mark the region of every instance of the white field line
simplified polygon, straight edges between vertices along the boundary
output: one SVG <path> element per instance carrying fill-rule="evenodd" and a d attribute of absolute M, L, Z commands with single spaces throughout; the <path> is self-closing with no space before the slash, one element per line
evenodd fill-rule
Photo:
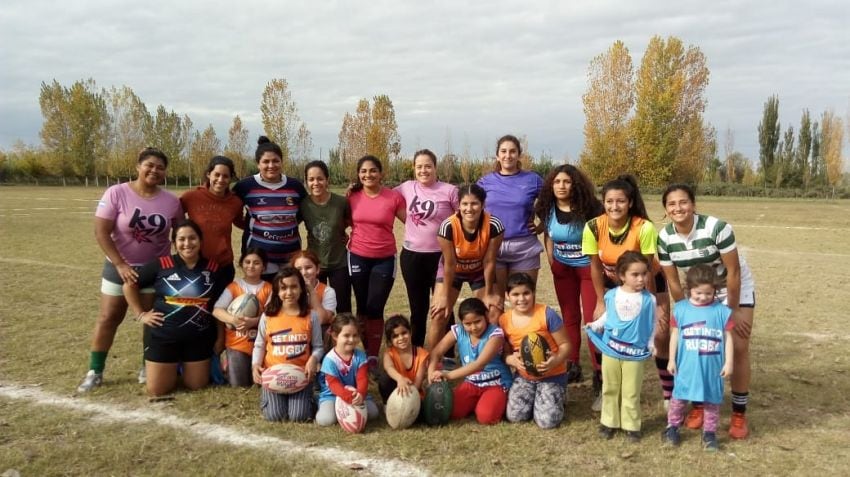
<path fill-rule="evenodd" d="M 49 393 L 30 387 L 25 387 L 0 382 L 0 396 L 21 401 L 28 405 L 50 406 L 90 414 L 93 420 L 121 424 L 131 423 L 146 424 L 154 424 L 189 433 L 196 437 L 217 443 L 260 450 L 275 456 L 306 456 L 327 462 L 345 469 L 354 466 L 362 466 L 364 471 L 381 476 L 424 476 L 429 474 L 426 470 L 398 460 L 370 457 L 361 453 L 333 447 L 310 446 L 295 442 L 225 426 L 186 419 L 156 410 L 127 409 L 121 406 L 90 402 L 84 399 L 74 399 Z"/>
<path fill-rule="evenodd" d="M 26 259 L 10 258 L 0 257 L 0 262 L 17 264 L 41 266 L 51 268 L 61 268 L 73 270 L 86 271 L 92 270 L 98 268 L 97 266 L 91 266 L 89 267 L 65 264 L 54 262 L 49 262 Z"/>
<path fill-rule="evenodd" d="M 815 231 L 845 231 L 850 230 L 850 228 L 844 227 L 824 227 L 802 226 L 789 226 L 767 225 L 746 224 L 736 223 L 732 228 L 758 228 L 775 229 L 798 230 L 802 230 L 806 231 L 810 230 Z"/>
<path fill-rule="evenodd" d="M 37 215 L 41 217 L 47 216 L 47 214 L 41 214 L 19 213 L 12 214 L 0 214 L 0 217 L 28 217 Z M 90 210 L 83 211 L 77 211 L 67 212 L 65 215 L 71 214 L 93 216 L 93 212 Z"/>

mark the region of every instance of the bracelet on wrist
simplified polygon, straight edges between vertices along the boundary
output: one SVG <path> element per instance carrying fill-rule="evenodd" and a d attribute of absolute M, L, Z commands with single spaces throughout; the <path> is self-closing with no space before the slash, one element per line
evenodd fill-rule
<path fill-rule="evenodd" d="M 139 313 L 137 317 L 136 316 L 135 321 L 140 321 L 142 316 L 147 312 L 144 311 L 140 313 Z"/>

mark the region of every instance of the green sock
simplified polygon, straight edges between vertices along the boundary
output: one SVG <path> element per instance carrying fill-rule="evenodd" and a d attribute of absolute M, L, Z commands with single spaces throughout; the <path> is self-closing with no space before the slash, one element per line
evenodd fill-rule
<path fill-rule="evenodd" d="M 90 364 L 89 368 L 99 374 L 103 373 L 108 353 L 107 351 L 92 351 L 90 354 Z"/>

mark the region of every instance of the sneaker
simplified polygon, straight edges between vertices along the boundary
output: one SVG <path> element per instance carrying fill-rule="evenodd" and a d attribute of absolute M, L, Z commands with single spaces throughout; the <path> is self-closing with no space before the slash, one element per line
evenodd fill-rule
<path fill-rule="evenodd" d="M 604 440 L 609 440 L 613 438 L 616 429 L 608 427 L 604 425 L 600 425 L 598 432 L 600 437 Z"/>
<path fill-rule="evenodd" d="M 595 398 L 591 407 L 592 411 L 596 412 L 600 412 L 602 407 L 602 396 L 601 392 L 602 388 L 602 384 L 601 373 L 597 372 L 594 372 L 593 377 L 592 387 Z"/>
<path fill-rule="evenodd" d="M 748 422 L 745 413 L 733 412 L 731 418 L 729 433 L 729 437 L 733 439 L 745 439 L 749 436 Z"/>
<path fill-rule="evenodd" d="M 678 427 L 669 426 L 662 433 L 662 441 L 667 445 L 675 447 L 679 446 L 681 442 L 680 432 Z"/>
<path fill-rule="evenodd" d="M 144 365 L 143 365 L 139 371 L 137 378 L 139 384 L 146 384 L 146 369 Z"/>
<path fill-rule="evenodd" d="M 626 438 L 629 443 L 637 443 L 641 440 L 642 436 L 642 435 L 641 431 L 626 431 Z"/>
<path fill-rule="evenodd" d="M 103 380 L 103 373 L 97 373 L 93 370 L 89 370 L 81 383 L 77 388 L 77 393 L 84 393 L 88 392 L 101 385 Z"/>
<path fill-rule="evenodd" d="M 690 411 L 687 416 L 685 420 L 685 427 L 696 430 L 703 428 L 704 414 L 704 408 L 701 406 L 694 406 Z"/>
<path fill-rule="evenodd" d="M 568 384 L 573 383 L 581 382 L 583 378 L 581 366 L 577 363 L 571 362 L 570 361 L 568 370 L 566 374 L 567 382 Z"/>
<path fill-rule="evenodd" d="M 715 432 L 704 432 L 702 437 L 703 449 L 707 452 L 717 452 L 719 449 L 719 445 L 716 436 Z"/>

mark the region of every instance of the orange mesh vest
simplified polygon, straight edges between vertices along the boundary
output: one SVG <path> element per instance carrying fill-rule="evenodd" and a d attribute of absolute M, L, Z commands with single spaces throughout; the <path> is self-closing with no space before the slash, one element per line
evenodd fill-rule
<path fill-rule="evenodd" d="M 225 348 L 233 349 L 251 355 L 253 351 L 253 347 L 257 332 L 256 328 L 243 331 L 232 330 L 229 328 L 225 328 Z M 258 292 L 257 297 L 260 304 L 260 314 L 262 314 L 265 306 L 272 291 L 272 286 L 269 282 L 264 282 Z M 232 282 L 227 287 L 231 294 L 234 300 L 238 297 L 246 293 L 236 282 Z"/>
<path fill-rule="evenodd" d="M 427 351 L 423 348 L 419 347 L 415 347 L 413 351 L 413 362 L 411 368 L 408 369 L 403 362 L 397 349 L 391 346 L 386 351 L 389 355 L 394 366 L 397 372 L 406 377 L 412 382 L 415 382 L 416 376 L 421 368 L 425 366 L 429 356 Z M 424 389 L 419 389 L 420 398 L 424 398 L 425 393 Z"/>
<path fill-rule="evenodd" d="M 455 272 L 461 274 L 477 273 L 483 270 L 483 261 L 486 254 L 490 239 L 490 214 L 486 211 L 482 213 L 482 225 L 474 241 L 470 242 L 466 240 L 460 217 L 456 214 L 451 217 L 452 235 L 456 258 L 456 263 Z"/>
<path fill-rule="evenodd" d="M 281 314 L 266 317 L 266 332 L 265 341 L 266 349 L 263 367 L 286 363 L 296 365 L 303 368 L 311 355 L 312 325 L 310 313 L 303 317 Z"/>
<path fill-rule="evenodd" d="M 513 350 L 520 350 L 522 340 L 527 335 L 533 333 L 537 333 L 544 338 L 549 347 L 551 353 L 557 353 L 558 347 L 554 339 L 547 326 L 546 317 L 546 305 L 540 304 L 535 304 L 532 316 L 529 324 L 522 328 L 516 327 L 513 323 L 513 310 L 510 310 L 500 316 L 499 325 L 503 330 L 507 339 Z M 541 376 L 533 376 L 524 371 L 519 371 L 521 376 L 527 380 L 537 381 L 554 376 L 566 373 L 566 363 L 564 362 L 549 371 Z"/>

